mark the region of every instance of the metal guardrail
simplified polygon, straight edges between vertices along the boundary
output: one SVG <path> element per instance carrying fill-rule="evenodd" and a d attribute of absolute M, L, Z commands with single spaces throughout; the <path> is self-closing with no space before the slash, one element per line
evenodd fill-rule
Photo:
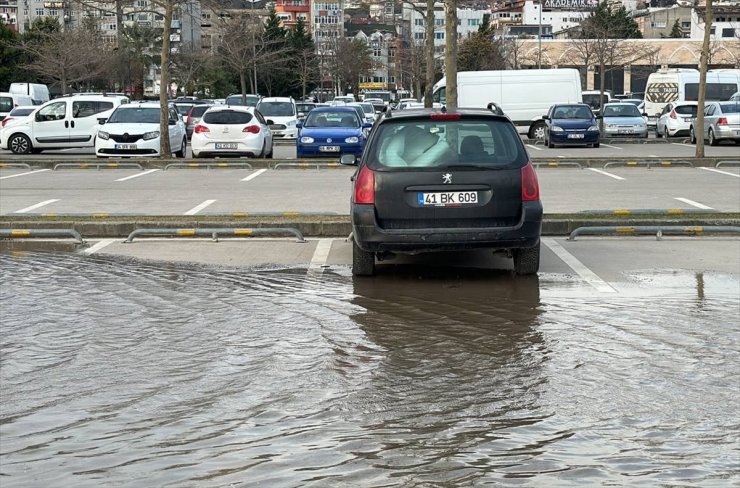
<path fill-rule="evenodd" d="M 218 235 L 243 236 L 285 234 L 289 234 L 295 236 L 299 242 L 306 242 L 302 233 L 297 228 L 284 227 L 286 228 L 199 228 L 179 229 L 155 228 L 137 229 L 130 233 L 124 243 L 132 243 L 134 238 L 144 236 L 158 236 L 181 237 L 206 236 L 210 235 L 214 242 L 218 242 Z"/>
<path fill-rule="evenodd" d="M 686 165 L 694 168 L 694 164 L 690 161 L 672 161 L 664 160 L 660 161 L 642 160 L 638 161 L 635 160 L 631 161 L 613 161 L 605 163 L 603 167 L 606 168 L 613 166 L 641 167 L 643 166 L 649 169 L 654 166 L 664 167 L 668 167 L 682 165 Z"/>
<path fill-rule="evenodd" d="M 75 239 L 80 244 L 86 244 L 79 232 L 73 229 L 0 229 L 0 237 L 13 238 L 44 237 L 70 237 Z"/>
<path fill-rule="evenodd" d="M 538 162 L 534 163 L 534 168 L 538 168 L 542 166 L 554 168 L 561 167 L 576 167 L 579 169 L 583 169 L 583 165 L 577 162 L 557 161 L 552 161 L 548 162 Z"/>
<path fill-rule="evenodd" d="M 577 236 L 582 235 L 650 235 L 654 234 L 660 238 L 663 234 L 680 235 L 694 235 L 710 233 L 740 233 L 740 226 L 646 226 L 595 226 L 593 227 L 580 227 L 572 231 L 567 240 L 575 240 Z"/>
<path fill-rule="evenodd" d="M 577 212 L 581 214 L 604 215 L 639 215 L 643 214 L 660 215 L 672 215 L 695 214 L 718 213 L 713 211 L 709 212 L 704 209 L 686 209 L 670 208 L 668 209 L 618 209 L 606 210 L 602 209 L 598 210 L 584 210 Z"/>
<path fill-rule="evenodd" d="M 294 163 L 282 162 L 278 162 L 271 165 L 271 169 L 285 168 L 313 168 L 317 169 L 326 168 L 335 168 L 344 167 L 339 163 L 313 162 L 298 162 Z"/>
<path fill-rule="evenodd" d="M 240 168 L 253 169 L 252 163 L 246 162 L 210 162 L 188 163 L 170 163 L 164 166 L 164 170 L 172 168 L 204 168 L 211 169 L 212 167 L 221 168 Z"/>
<path fill-rule="evenodd" d="M 724 161 L 719 161 L 715 164 L 715 168 L 718 168 L 722 166 L 734 166 L 732 167 L 740 166 L 740 160 L 722 160 Z"/>
<path fill-rule="evenodd" d="M 53 170 L 56 170 L 60 168 L 67 168 L 84 169 L 94 167 L 99 170 L 103 167 L 104 168 L 115 169 L 130 168 L 142 170 L 143 168 L 141 164 L 132 162 L 125 162 L 121 163 L 113 162 L 104 162 L 90 163 L 84 162 L 82 163 L 58 163 L 53 166 Z"/>
<path fill-rule="evenodd" d="M 31 169 L 30 165 L 26 163 L 0 163 L 0 168 L 14 168 Z"/>

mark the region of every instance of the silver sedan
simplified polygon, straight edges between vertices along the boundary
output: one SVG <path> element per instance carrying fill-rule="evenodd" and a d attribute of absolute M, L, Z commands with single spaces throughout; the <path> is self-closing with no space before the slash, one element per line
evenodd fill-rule
<path fill-rule="evenodd" d="M 703 139 L 713 146 L 718 145 L 721 140 L 731 140 L 736 144 L 740 143 L 740 101 L 726 101 L 724 102 L 712 102 L 706 105 L 704 111 L 704 118 Z M 693 120 L 690 131 L 690 139 L 693 144 L 697 141 L 695 124 L 697 120 Z"/>
<path fill-rule="evenodd" d="M 604 127 L 603 134 L 606 137 L 634 137 L 647 138 L 648 133 L 647 124 L 643 116 L 635 105 L 631 103 L 610 103 L 604 105 L 603 120 Z"/>

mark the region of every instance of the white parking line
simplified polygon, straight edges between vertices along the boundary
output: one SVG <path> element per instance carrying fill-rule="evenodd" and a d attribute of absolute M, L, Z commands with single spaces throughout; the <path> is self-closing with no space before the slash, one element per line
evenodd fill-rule
<path fill-rule="evenodd" d="M 249 175 L 241 180 L 242 181 L 249 181 L 257 177 L 267 171 L 267 169 L 260 169 Z"/>
<path fill-rule="evenodd" d="M 27 213 L 38 208 L 54 203 L 59 201 L 59 199 L 50 199 L 22 209 L 16 211 L 13 213 Z"/>
<path fill-rule="evenodd" d="M 321 270 L 323 270 L 326 264 L 334 239 L 320 239 L 317 243 L 317 245 L 309 266 L 309 271 L 315 272 Z"/>
<path fill-rule="evenodd" d="M 566 157 L 563 155 L 559 155 L 556 157 L 564 159 Z"/>
<path fill-rule="evenodd" d="M 694 148 L 695 146 L 696 145 L 681 143 L 671 143 L 669 144 L 683 146 Z"/>
<path fill-rule="evenodd" d="M 200 211 L 214 203 L 217 200 L 207 200 L 202 203 L 191 209 L 183 214 L 184 215 L 188 216 L 189 215 L 194 215 L 198 213 Z"/>
<path fill-rule="evenodd" d="M 83 250 L 82 253 L 87 255 L 91 255 L 116 241 L 116 239 L 105 239 L 98 242 L 94 245 L 88 248 Z"/>
<path fill-rule="evenodd" d="M 526 144 L 527 147 L 537 150 L 542 151 L 543 149 L 544 148 L 537 147 L 533 145 L 529 144 Z"/>
<path fill-rule="evenodd" d="M 151 169 L 146 171 L 139 173 L 126 177 L 114 180 L 118 182 L 122 181 L 125 181 L 136 178 L 155 172 L 160 171 L 159 169 Z"/>
<path fill-rule="evenodd" d="M 648 157 L 653 157 L 655 158 L 660 157 L 660 156 L 652 154 L 648 154 Z"/>
<path fill-rule="evenodd" d="M 42 170 L 37 170 L 11 175 L 0 177 L 0 180 L 12 178 L 27 175 L 34 174 L 47 171 L 50 171 L 50 169 L 40 169 Z"/>
<path fill-rule="evenodd" d="M 678 197 L 673 198 L 675 199 L 682 202 L 696 207 L 700 209 L 709 210 L 714 210 L 713 208 L 694 201 L 686 198 Z"/>
<path fill-rule="evenodd" d="M 585 281 L 595 288 L 597 291 L 605 293 L 614 293 L 618 291 L 603 280 L 579 261 L 552 238 L 546 238 L 541 241 Z"/>
<path fill-rule="evenodd" d="M 594 168 L 586 168 L 594 172 L 619 180 L 625 180 L 625 178 L 609 173 L 605 171 Z"/>
<path fill-rule="evenodd" d="M 602 143 L 599 145 L 606 147 L 612 148 L 614 149 L 623 150 L 623 148 L 615 146 L 610 145 L 608 144 Z"/>
<path fill-rule="evenodd" d="M 703 170 L 731 176 L 735 177 L 740 178 L 740 175 L 728 172 L 713 168 L 701 167 L 698 168 L 702 170 Z"/>

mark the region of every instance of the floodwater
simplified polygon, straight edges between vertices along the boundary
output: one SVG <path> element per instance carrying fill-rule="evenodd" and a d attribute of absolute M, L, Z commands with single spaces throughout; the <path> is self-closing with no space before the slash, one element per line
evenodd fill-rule
<path fill-rule="evenodd" d="M 740 287 L 736 276 L 671 272 L 635 276 L 617 294 L 599 295 L 561 277 L 541 275 L 539 279 L 515 279 L 507 273 L 439 272 L 425 275 L 413 270 L 365 280 L 352 280 L 348 269 L 332 269 L 316 275 L 301 269 L 234 269 L 150 263 L 94 255 L 28 253 L 0 255 L 0 483 L 1 487 L 408 487 L 737 486 L 740 481 L 739 427 Z"/>

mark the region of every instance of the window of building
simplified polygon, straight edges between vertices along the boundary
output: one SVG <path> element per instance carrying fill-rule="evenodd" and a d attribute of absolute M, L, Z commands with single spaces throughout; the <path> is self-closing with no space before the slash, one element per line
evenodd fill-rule
<path fill-rule="evenodd" d="M 435 18 L 435 26 L 440 26 L 444 25 L 444 19 Z"/>
<path fill-rule="evenodd" d="M 722 37 L 725 38 L 730 38 L 735 37 L 735 29 L 733 28 L 723 28 L 722 31 Z"/>
<path fill-rule="evenodd" d="M 414 33 L 414 39 L 417 40 L 424 40 L 425 38 L 425 33 L 423 32 L 418 32 Z"/>
<path fill-rule="evenodd" d="M 382 55 L 382 50 L 380 49 L 374 49 L 373 52 L 373 56 L 377 57 L 381 57 Z"/>
<path fill-rule="evenodd" d="M 445 37 L 445 33 L 443 32 L 436 32 L 435 35 L 435 39 L 440 40 L 444 39 Z"/>
<path fill-rule="evenodd" d="M 44 16 L 44 9 L 42 8 L 36 8 L 35 10 L 36 16 L 40 17 L 43 16 Z"/>
<path fill-rule="evenodd" d="M 418 26 L 424 26 L 425 24 L 424 19 L 417 19 L 419 18 L 415 19 L 415 25 Z"/>
<path fill-rule="evenodd" d="M 147 0 L 137 0 L 137 6 L 143 8 L 147 7 Z"/>
<path fill-rule="evenodd" d="M 467 21 L 467 25 L 470 26 L 478 26 L 480 23 L 480 19 L 468 19 Z"/>
<path fill-rule="evenodd" d="M 58 17 L 59 15 L 58 10 L 54 9 L 52 9 L 48 11 L 48 15 L 52 17 Z"/>

